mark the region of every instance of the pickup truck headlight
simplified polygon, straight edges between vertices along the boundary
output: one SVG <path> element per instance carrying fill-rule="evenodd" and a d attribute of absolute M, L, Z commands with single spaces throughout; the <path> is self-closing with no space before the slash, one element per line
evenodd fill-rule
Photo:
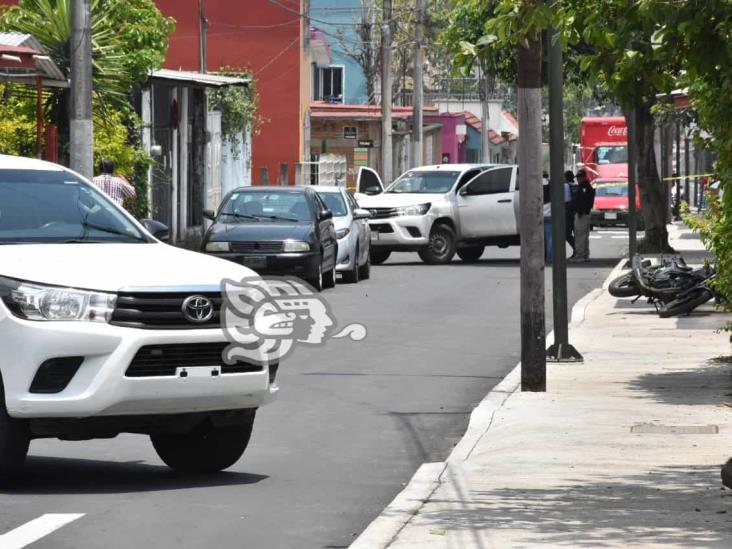
<path fill-rule="evenodd" d="M 305 252 L 310 251 L 310 244 L 306 242 L 302 241 L 290 240 L 284 240 L 283 252 Z"/>
<path fill-rule="evenodd" d="M 429 210 L 432 204 L 428 203 L 423 204 L 396 208 L 399 215 L 407 216 L 410 215 L 425 215 Z"/>
<path fill-rule="evenodd" d="M 229 252 L 231 248 L 230 242 L 207 242 L 205 248 L 206 252 Z"/>
<path fill-rule="evenodd" d="M 117 295 L 113 294 L 44 285 L 0 278 L 0 297 L 13 314 L 24 319 L 38 321 L 85 321 L 106 323 L 110 320 L 115 307 Z"/>
<path fill-rule="evenodd" d="M 351 233 L 350 228 L 341 228 L 343 229 L 338 229 L 336 232 L 336 236 L 339 240 L 345 237 L 349 234 Z"/>

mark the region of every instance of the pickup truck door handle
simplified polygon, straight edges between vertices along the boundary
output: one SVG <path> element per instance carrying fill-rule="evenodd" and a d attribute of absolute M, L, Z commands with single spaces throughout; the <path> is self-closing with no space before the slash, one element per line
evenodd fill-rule
<path fill-rule="evenodd" d="M 510 199 L 501 199 L 496 202 L 500 203 L 510 203 L 513 201 Z"/>

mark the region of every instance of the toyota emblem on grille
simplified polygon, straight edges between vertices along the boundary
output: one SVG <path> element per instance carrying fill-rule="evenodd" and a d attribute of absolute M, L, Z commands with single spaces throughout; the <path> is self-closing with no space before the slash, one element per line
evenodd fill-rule
<path fill-rule="evenodd" d="M 206 297 L 198 295 L 194 295 L 185 299 L 182 305 L 181 309 L 184 316 L 189 322 L 196 324 L 201 324 L 210 320 L 214 314 L 214 306 L 212 301 Z"/>

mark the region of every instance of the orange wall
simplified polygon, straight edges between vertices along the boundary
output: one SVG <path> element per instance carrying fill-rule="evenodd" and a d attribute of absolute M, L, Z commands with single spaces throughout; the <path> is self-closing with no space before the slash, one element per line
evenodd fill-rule
<path fill-rule="evenodd" d="M 208 21 L 207 70 L 214 71 L 225 66 L 253 70 L 260 98 L 260 114 L 264 119 L 260 134 L 253 138 L 252 178 L 255 183 L 260 182 L 260 167 L 268 167 L 270 181 L 275 182 L 278 176 L 280 162 L 289 164 L 290 183 L 294 182 L 294 164 L 300 160 L 300 135 L 303 127 L 300 121 L 300 17 L 300 0 L 278 0 L 293 11 L 289 11 L 266 0 L 205 0 L 204 5 Z M 170 41 L 169 51 L 164 66 L 172 69 L 199 70 L 198 0 L 156 0 L 157 7 L 166 15 L 177 20 L 176 30 Z"/>

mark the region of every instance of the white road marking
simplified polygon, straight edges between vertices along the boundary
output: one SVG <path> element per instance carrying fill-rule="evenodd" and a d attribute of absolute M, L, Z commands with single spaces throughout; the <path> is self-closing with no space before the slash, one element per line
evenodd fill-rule
<path fill-rule="evenodd" d="M 56 514 L 51 513 L 43 515 L 12 530 L 0 536 L 0 549 L 21 549 L 42 538 L 50 534 L 56 530 L 84 516 L 84 513 L 78 513 Z"/>
<path fill-rule="evenodd" d="M 626 239 L 629 237 L 626 235 L 620 236 L 616 236 L 614 235 L 610 237 L 613 239 Z"/>
<path fill-rule="evenodd" d="M 589 238 L 592 239 L 600 239 L 603 237 L 600 235 L 590 235 Z"/>

